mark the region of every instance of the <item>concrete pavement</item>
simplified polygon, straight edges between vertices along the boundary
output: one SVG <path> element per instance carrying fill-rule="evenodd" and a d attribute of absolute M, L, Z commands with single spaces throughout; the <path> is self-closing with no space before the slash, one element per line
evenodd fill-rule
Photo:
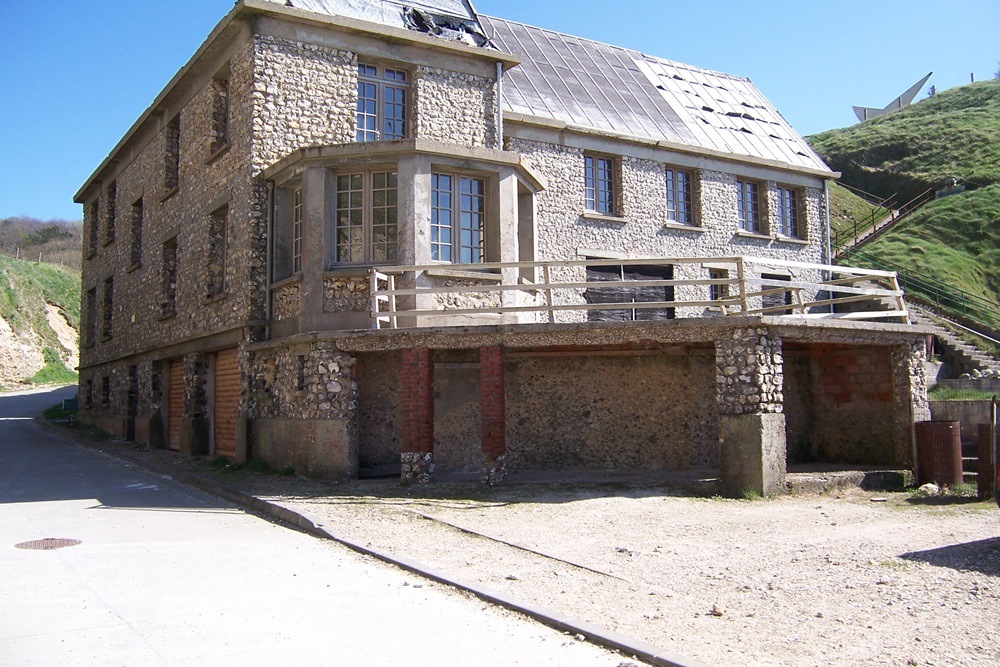
<path fill-rule="evenodd" d="M 49 665 L 64 662 L 85 665 L 233 664 L 260 665 L 289 662 L 301 665 L 619 665 L 623 658 L 441 586 L 389 567 L 340 547 L 255 518 L 216 498 L 71 443 L 59 435 L 39 428 L 29 418 L 70 390 L 0 396 L 0 573 L 0 665 Z M 80 544 L 50 551 L 18 549 L 15 544 L 46 538 L 80 539 Z"/>

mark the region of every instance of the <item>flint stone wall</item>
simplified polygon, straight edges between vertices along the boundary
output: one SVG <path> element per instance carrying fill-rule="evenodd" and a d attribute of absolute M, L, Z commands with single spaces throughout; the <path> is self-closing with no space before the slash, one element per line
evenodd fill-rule
<path fill-rule="evenodd" d="M 782 344 L 780 337 L 773 331 L 761 328 L 736 328 L 729 336 L 716 341 L 716 354 L 717 401 L 720 414 L 734 415 L 745 414 L 779 413 L 783 412 L 783 367 Z"/>

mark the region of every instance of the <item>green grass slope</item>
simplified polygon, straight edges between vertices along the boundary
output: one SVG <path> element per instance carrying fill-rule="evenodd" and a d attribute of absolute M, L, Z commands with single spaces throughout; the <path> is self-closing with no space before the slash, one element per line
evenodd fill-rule
<path fill-rule="evenodd" d="M 31 381 L 41 383 L 76 381 L 76 374 L 66 368 L 63 362 L 64 349 L 48 322 L 46 315 L 46 304 L 52 304 L 58 307 L 72 326 L 79 331 L 80 317 L 81 283 L 78 275 L 56 265 L 19 260 L 0 254 L 0 315 L 16 333 L 21 333 L 33 330 L 40 338 L 44 347 L 42 351 L 46 366 Z"/>
<path fill-rule="evenodd" d="M 830 167 L 843 173 L 843 182 L 883 197 L 899 194 L 897 201 L 903 203 L 930 187 L 940 188 L 951 176 L 971 187 L 980 187 L 1000 182 L 1000 78 L 953 88 L 924 99 L 902 110 L 844 129 L 827 131 L 807 138 L 811 145 Z"/>
<path fill-rule="evenodd" d="M 911 274 L 936 280 L 996 303 L 1000 303 L 1000 183 L 988 187 L 932 201 L 893 227 L 883 235 L 860 248 L 864 253 L 903 267 Z"/>
<path fill-rule="evenodd" d="M 873 220 L 880 220 L 890 213 L 887 209 L 874 205 L 837 183 L 830 183 L 830 213 L 831 225 L 835 235 L 843 231 L 855 229 L 863 229 L 871 225 Z"/>

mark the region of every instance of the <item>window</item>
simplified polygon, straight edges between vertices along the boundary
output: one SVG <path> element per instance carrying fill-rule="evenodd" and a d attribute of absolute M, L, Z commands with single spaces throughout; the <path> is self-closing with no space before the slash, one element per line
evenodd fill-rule
<path fill-rule="evenodd" d="M 144 217 L 143 199 L 141 198 L 131 206 L 131 226 L 130 262 L 131 266 L 138 266 L 141 262 L 142 240 L 142 236 Z"/>
<path fill-rule="evenodd" d="M 168 122 L 165 132 L 164 175 L 164 189 L 168 195 L 179 187 L 180 145 L 180 118 L 178 114 Z"/>
<path fill-rule="evenodd" d="M 740 180 L 737 181 L 738 217 L 740 228 L 745 231 L 755 233 L 761 233 L 760 220 L 759 193 L 758 183 Z"/>
<path fill-rule="evenodd" d="M 91 204 L 89 208 L 89 214 L 88 245 L 87 244 L 88 257 L 94 255 L 97 251 L 99 231 L 99 201 L 95 199 Z"/>
<path fill-rule="evenodd" d="M 229 80 L 225 78 L 220 78 L 212 80 L 212 101 L 210 137 L 210 154 L 215 155 L 229 144 L 229 114 L 230 110 L 229 95 Z"/>
<path fill-rule="evenodd" d="M 106 193 L 105 220 L 105 232 L 104 245 L 108 245 L 115 241 L 116 208 L 117 190 L 116 181 L 112 181 L 108 187 Z"/>
<path fill-rule="evenodd" d="M 585 155 L 585 209 L 607 215 L 616 215 L 615 199 L 616 195 L 615 178 L 615 165 L 612 158 L 589 155 Z"/>
<path fill-rule="evenodd" d="M 672 285 L 637 287 L 631 287 L 626 284 L 631 281 L 665 281 L 674 280 L 673 265 L 660 266 L 650 265 L 631 266 L 615 265 L 594 265 L 586 267 L 586 282 L 602 282 L 615 283 L 606 287 L 590 287 L 585 290 L 583 295 L 586 302 L 590 304 L 628 304 L 674 302 L 674 289 Z M 612 309 L 592 309 L 587 311 L 589 321 L 643 321 L 673 319 L 675 315 L 675 307 L 669 306 L 662 308 L 638 308 L 624 307 Z"/>
<path fill-rule="evenodd" d="M 83 408 L 91 408 L 93 403 L 93 379 L 87 379 L 84 384 L 81 400 Z"/>
<path fill-rule="evenodd" d="M 107 409 L 110 405 L 110 376 L 106 375 L 101 378 L 100 391 L 100 401 L 101 407 Z"/>
<path fill-rule="evenodd" d="M 484 262 L 485 247 L 486 199 L 486 179 L 468 176 L 439 173 L 432 173 L 431 180 L 431 259 L 435 261 L 453 262 L 457 257 L 458 263 L 469 264 Z"/>
<path fill-rule="evenodd" d="M 88 290 L 86 294 L 85 309 L 86 328 L 84 332 L 84 338 L 83 343 L 86 348 L 94 345 L 96 341 L 97 322 L 96 319 L 97 288 L 95 287 Z"/>
<path fill-rule="evenodd" d="M 778 213 L 778 233 L 785 236 L 792 237 L 799 237 L 800 233 L 799 216 L 799 209 L 798 194 L 797 190 L 782 186 L 778 186 L 776 190 L 777 191 Z"/>
<path fill-rule="evenodd" d="M 107 340 L 112 337 L 113 315 L 113 298 L 114 286 L 113 277 L 107 277 L 103 284 L 103 316 L 101 336 L 102 340 Z"/>
<path fill-rule="evenodd" d="M 691 177 L 689 172 L 676 170 L 668 168 L 666 172 L 667 202 L 667 220 L 683 224 L 693 224 L 693 220 L 691 200 Z"/>
<path fill-rule="evenodd" d="M 397 230 L 397 173 L 393 171 L 372 171 L 350 174 L 341 174 L 336 177 L 336 223 L 335 236 L 336 242 L 335 263 L 390 262 L 396 260 L 398 251 Z"/>
<path fill-rule="evenodd" d="M 307 387 L 306 376 L 306 369 L 307 357 L 304 355 L 297 355 L 297 362 L 296 385 L 296 391 L 305 391 Z"/>
<path fill-rule="evenodd" d="M 207 277 L 207 288 L 206 297 L 211 298 L 222 295 L 225 290 L 225 282 L 227 243 L 227 229 L 228 207 L 224 206 L 209 215 L 208 236 Z"/>
<path fill-rule="evenodd" d="M 302 271 L 302 243 L 303 229 L 302 188 L 296 188 L 292 194 L 292 272 L 295 273 Z"/>
<path fill-rule="evenodd" d="M 175 237 L 164 242 L 162 248 L 161 287 L 161 316 L 167 317 L 176 314 L 176 301 L 178 266 L 177 238 Z"/>
<path fill-rule="evenodd" d="M 408 88 L 406 71 L 365 64 L 358 64 L 358 72 L 356 122 L 356 141 L 363 142 L 370 141 L 403 139 L 407 132 L 407 100 Z"/>
<path fill-rule="evenodd" d="M 709 300 L 716 301 L 724 299 L 729 296 L 729 284 L 713 284 L 709 286 Z M 709 278 L 712 280 L 729 280 L 729 271 L 722 269 L 709 269 Z"/>

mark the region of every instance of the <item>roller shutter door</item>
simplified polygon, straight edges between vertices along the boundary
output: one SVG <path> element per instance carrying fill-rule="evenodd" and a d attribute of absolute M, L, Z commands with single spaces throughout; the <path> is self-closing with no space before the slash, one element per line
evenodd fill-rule
<path fill-rule="evenodd" d="M 220 456 L 233 457 L 235 453 L 235 425 L 238 414 L 238 409 L 241 390 L 241 379 L 239 370 L 237 348 L 217 352 L 215 363 L 213 421 L 213 432 L 214 454 Z"/>
<path fill-rule="evenodd" d="M 181 447 L 181 440 L 182 420 L 184 409 L 184 377 L 183 362 L 180 358 L 170 362 L 168 374 L 168 428 L 167 439 L 169 449 L 179 451 Z"/>

